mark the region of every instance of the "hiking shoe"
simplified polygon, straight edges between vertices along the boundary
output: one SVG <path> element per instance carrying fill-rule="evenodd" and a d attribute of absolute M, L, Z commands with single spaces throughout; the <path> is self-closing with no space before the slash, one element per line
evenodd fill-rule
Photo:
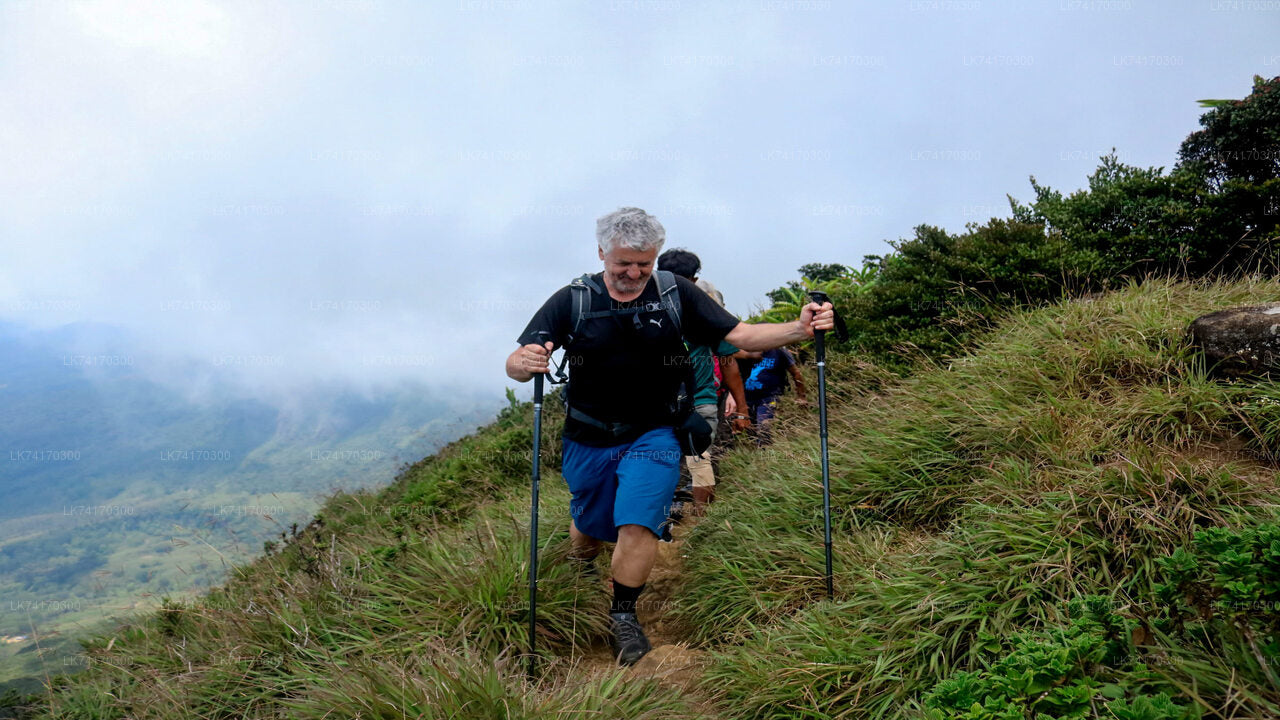
<path fill-rule="evenodd" d="M 695 497 L 690 483 L 683 476 L 680 482 L 673 494 L 673 507 L 681 507 L 687 504 L 691 504 Z"/>
<path fill-rule="evenodd" d="M 651 645 L 642 628 L 635 613 L 610 613 L 614 635 L 613 648 L 617 659 L 620 665 L 632 665 L 638 661 L 651 650 Z"/>
<path fill-rule="evenodd" d="M 671 528 L 674 523 L 670 518 L 669 520 L 661 525 L 661 532 L 659 536 L 659 541 L 662 543 L 670 543 L 674 540 Z"/>

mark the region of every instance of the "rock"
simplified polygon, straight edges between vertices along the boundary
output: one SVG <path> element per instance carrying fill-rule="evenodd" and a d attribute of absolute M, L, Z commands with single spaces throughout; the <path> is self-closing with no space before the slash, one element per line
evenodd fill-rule
<path fill-rule="evenodd" d="M 708 662 L 708 657 L 705 651 L 694 650 L 682 645 L 666 644 L 654 648 L 632 667 L 632 673 L 639 676 L 656 678 L 670 684 L 685 689 L 692 686 Z"/>
<path fill-rule="evenodd" d="M 1194 320 L 1189 327 L 1189 332 L 1195 345 L 1203 351 L 1212 369 L 1230 375 L 1258 374 L 1280 371 L 1280 302 L 1262 305 L 1229 309 L 1202 316 Z"/>

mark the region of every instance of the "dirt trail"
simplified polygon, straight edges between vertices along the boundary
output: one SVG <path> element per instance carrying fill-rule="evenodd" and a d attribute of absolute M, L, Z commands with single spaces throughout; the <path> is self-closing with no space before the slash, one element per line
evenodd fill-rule
<path fill-rule="evenodd" d="M 658 555 L 643 594 L 638 603 L 637 613 L 653 648 L 640 662 L 629 668 L 619 667 L 608 641 L 587 648 L 580 656 L 574 658 L 583 677 L 593 679 L 621 672 L 637 678 L 655 678 L 663 685 L 680 691 L 700 717 L 719 717 L 696 686 L 709 661 L 708 652 L 688 647 L 686 629 L 667 617 L 667 610 L 675 602 L 674 594 L 679 585 L 683 566 L 682 550 L 686 538 L 699 521 L 697 517 L 689 517 L 673 529 L 673 543 L 658 543 Z"/>

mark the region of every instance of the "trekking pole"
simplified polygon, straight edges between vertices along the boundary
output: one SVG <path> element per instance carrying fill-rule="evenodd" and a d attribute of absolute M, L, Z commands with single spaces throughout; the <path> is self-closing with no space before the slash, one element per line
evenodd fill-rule
<path fill-rule="evenodd" d="M 827 594 L 830 599 L 834 597 L 833 579 L 829 460 L 826 398 L 825 353 L 825 330 L 815 330 L 814 335 L 818 377 L 818 386 L 823 497 L 825 566 Z M 810 291 L 811 300 L 820 305 L 831 301 L 825 292 L 818 291 Z M 843 341 L 848 336 L 843 321 L 836 315 L 836 329 L 838 337 Z"/>
<path fill-rule="evenodd" d="M 544 373 L 536 373 L 534 377 L 534 422 L 532 468 L 532 488 L 530 538 L 529 596 L 530 612 L 528 645 L 529 643 L 528 674 L 532 680 L 535 671 L 536 657 L 535 648 L 537 607 L 536 600 L 538 528 L 540 466 L 540 443 L 544 377 Z"/>

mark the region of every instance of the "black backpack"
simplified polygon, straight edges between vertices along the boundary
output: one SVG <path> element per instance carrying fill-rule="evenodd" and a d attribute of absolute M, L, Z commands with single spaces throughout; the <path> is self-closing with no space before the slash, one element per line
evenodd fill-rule
<path fill-rule="evenodd" d="M 573 325 L 564 345 L 567 349 L 581 335 L 584 322 L 589 319 L 622 315 L 631 315 L 633 326 L 640 327 L 639 313 L 665 310 L 676 333 L 683 339 L 681 318 L 682 306 L 674 274 L 669 271 L 656 270 L 654 274 L 660 300 L 628 308 L 591 311 L 591 293 L 605 295 L 607 290 L 588 273 L 571 281 Z M 691 362 L 686 362 L 687 373 L 679 392 L 674 409 L 677 438 L 685 455 L 699 455 L 711 445 L 712 431 L 708 423 L 694 410 L 693 401 L 696 385 Z M 627 424 L 605 423 L 569 406 L 568 414 L 576 420 L 616 435 L 621 435 L 634 428 Z M 560 367 L 561 382 L 566 379 Z"/>

